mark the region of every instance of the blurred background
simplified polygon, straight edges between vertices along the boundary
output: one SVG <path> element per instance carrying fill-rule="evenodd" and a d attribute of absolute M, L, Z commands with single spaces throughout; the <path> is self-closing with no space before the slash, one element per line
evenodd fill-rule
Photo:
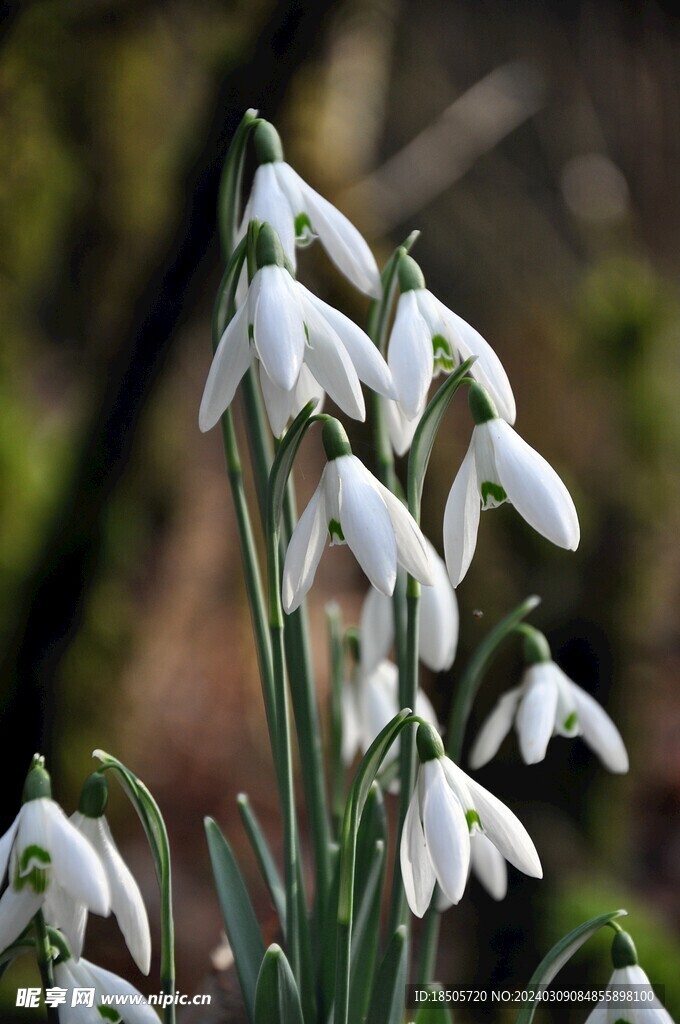
<path fill-rule="evenodd" d="M 71 813 L 96 746 L 118 755 L 148 783 L 166 815 L 174 852 L 179 990 L 221 992 L 207 1021 L 227 1020 L 228 982 L 210 975 L 221 928 L 203 835 L 203 815 L 214 814 L 235 846 L 270 938 L 273 916 L 236 813 L 236 793 L 247 791 L 277 851 L 281 834 L 220 435 L 199 435 L 196 412 L 211 356 L 209 315 L 222 268 L 214 229 L 218 174 L 231 137 L 246 107 L 256 107 L 279 126 L 289 162 L 358 223 L 381 263 L 413 227 L 423 231 L 415 251 L 431 289 L 493 343 L 512 380 L 519 408 L 517 430 L 559 470 L 575 497 L 583 529 L 576 555 L 553 548 L 529 530 L 507 506 L 482 519 L 477 555 L 459 593 L 462 638 L 454 670 L 423 682 L 444 718 L 460 665 L 493 624 L 530 592 L 544 599 L 530 621 L 548 633 L 558 664 L 611 711 L 632 755 L 630 776 L 611 777 L 579 741 L 554 740 L 542 766 L 523 766 L 513 736 L 478 778 L 516 810 L 537 842 L 546 874 L 540 885 L 513 874 L 508 899 L 495 905 L 473 880 L 462 905 L 446 914 L 438 974 L 446 984 L 522 985 L 559 935 L 596 913 L 625 905 L 646 972 L 665 987 L 669 1008 L 680 1013 L 678 924 L 680 919 L 680 499 L 679 307 L 680 24 L 670 3 L 395 0 L 28 0 L 3 3 L 0 25 L 0 318 L 0 660 L 3 831 L 17 812 L 22 781 L 34 750 L 47 754 L 56 797 Z M 337 596 L 347 622 L 356 622 L 366 583 L 346 549 L 335 548 L 322 561 L 312 607 L 319 694 L 327 692 L 322 602 Z M 440 434 L 428 478 L 423 523 L 440 550 L 444 500 L 469 440 L 470 422 L 461 400 Z M 143 889 L 157 931 L 158 894 L 140 826 L 120 793 L 112 793 L 113 830 Z M 301 258 L 300 278 L 361 322 L 366 310 L 316 245 Z M 90 920 L 86 954 L 151 992 L 158 984 L 137 975 L 113 922 Z M 609 978 L 608 938 L 601 934 L 576 957 L 559 982 L 603 985 Z M 483 685 L 468 741 L 498 696 L 519 680 L 518 650 L 509 645 Z M 322 465 L 318 437 L 305 444 L 298 475 L 301 502 L 312 492 Z M 3 1019 L 30 1019 L 12 1007 L 17 986 L 33 976 L 21 960 L 5 978 Z M 352 424 L 355 451 L 371 463 L 370 432 Z M 577 1006 L 558 1019 L 581 1021 L 586 1015 Z"/>

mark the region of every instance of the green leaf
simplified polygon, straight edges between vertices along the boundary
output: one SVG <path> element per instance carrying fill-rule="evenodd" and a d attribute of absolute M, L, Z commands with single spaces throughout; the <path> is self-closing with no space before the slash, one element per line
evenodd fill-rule
<path fill-rule="evenodd" d="M 422 1006 L 416 1013 L 415 1020 L 415 1024 L 453 1024 L 453 1016 L 449 1008 L 444 1005 L 439 1006 Z"/>
<path fill-rule="evenodd" d="M 400 925 L 394 933 L 388 945 L 376 978 L 366 1024 L 400 1024 L 403 1019 L 408 947 L 406 925 Z"/>
<path fill-rule="evenodd" d="M 246 144 L 251 130 L 258 122 L 257 111 L 248 109 L 234 135 L 226 157 L 221 176 L 218 200 L 218 213 L 220 240 L 225 261 L 229 259 L 235 246 L 235 239 L 240 217 L 241 189 L 242 176 Z"/>
<path fill-rule="evenodd" d="M 548 985 L 579 948 L 602 927 L 614 920 L 627 914 L 626 910 L 622 909 L 603 914 L 582 924 L 567 934 L 555 945 L 541 962 L 532 976 L 526 990 L 534 991 L 540 987 Z M 516 1018 L 516 1024 L 531 1024 L 539 1001 L 532 1001 L 522 1006 Z"/>
<path fill-rule="evenodd" d="M 269 477 L 267 522 L 270 530 L 277 531 L 281 517 L 288 479 L 296 455 L 305 433 L 309 426 L 323 417 L 323 413 L 312 417 L 312 413 L 317 403 L 311 399 L 296 417 L 282 439 L 278 446 Z"/>
<path fill-rule="evenodd" d="M 246 254 L 246 241 L 244 237 L 236 248 L 225 270 L 219 286 L 213 308 L 212 325 L 212 338 L 213 348 L 215 351 L 228 324 L 235 314 L 235 295 Z"/>
<path fill-rule="evenodd" d="M 283 933 L 285 934 L 286 923 L 285 908 L 285 890 L 277 867 L 259 822 L 251 806 L 248 796 L 242 793 L 237 796 L 237 803 L 242 820 L 254 851 L 262 874 L 277 912 Z"/>
<path fill-rule="evenodd" d="M 304 1024 L 298 989 L 288 961 L 281 947 L 273 943 L 264 956 L 257 979 L 254 1016 L 254 1024 Z"/>
<path fill-rule="evenodd" d="M 399 263 L 402 257 L 408 253 L 421 233 L 415 229 L 409 235 L 402 245 L 395 249 L 384 268 L 381 275 L 382 294 L 380 299 L 372 301 L 369 307 L 367 323 L 367 333 L 384 356 L 389 318 L 397 282 L 397 275 Z"/>
<path fill-rule="evenodd" d="M 255 1021 L 255 1006 L 259 972 L 265 953 L 265 947 L 257 920 L 240 871 L 228 842 L 213 819 L 205 818 L 205 826 L 212 867 L 220 906 L 227 934 L 233 951 L 236 968 L 248 1015 L 251 1021 Z"/>
<path fill-rule="evenodd" d="M 412 516 L 419 522 L 423 485 L 433 446 L 443 417 L 455 393 L 477 357 L 470 357 L 459 366 L 454 373 L 449 376 L 438 390 L 428 405 L 417 427 L 411 447 L 408 464 L 408 506 Z"/>
<path fill-rule="evenodd" d="M 352 932 L 352 954 L 349 1013 L 349 1021 L 362 1021 L 365 1017 L 370 999 L 379 944 L 379 925 L 385 869 L 385 843 L 378 839 L 374 845 L 372 861 L 358 859 L 357 882 L 360 878 L 362 883 L 360 895 L 356 891 L 357 886 L 355 881 L 355 911 Z"/>

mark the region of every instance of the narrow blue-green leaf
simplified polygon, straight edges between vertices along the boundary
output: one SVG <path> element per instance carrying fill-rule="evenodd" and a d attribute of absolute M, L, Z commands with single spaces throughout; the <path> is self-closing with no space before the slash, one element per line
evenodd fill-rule
<path fill-rule="evenodd" d="M 270 529 L 277 530 L 281 517 L 288 479 L 296 455 L 305 433 L 310 425 L 320 419 L 323 414 L 312 416 L 312 412 L 317 403 L 313 400 L 308 402 L 294 420 L 278 446 L 270 474 L 268 490 L 268 507 L 267 520 Z"/>
<path fill-rule="evenodd" d="M 615 911 L 600 915 L 582 924 L 560 939 L 541 962 L 532 976 L 527 988 L 533 992 L 541 986 L 548 985 L 579 948 L 602 927 L 618 918 L 627 914 L 626 910 L 620 909 Z M 539 1001 L 533 1001 L 522 1006 L 516 1018 L 516 1024 L 531 1024 Z"/>
<path fill-rule="evenodd" d="M 388 945 L 376 978 L 366 1024 L 400 1024 L 403 1019 L 408 947 L 406 925 L 400 925 L 394 933 Z"/>
<path fill-rule="evenodd" d="M 376 844 L 381 843 L 387 846 L 387 814 L 382 791 L 378 781 L 373 781 L 363 811 L 357 837 L 355 893 L 355 901 L 361 900 L 364 886 L 364 882 L 368 875 L 369 867 L 373 863 Z"/>
<path fill-rule="evenodd" d="M 325 1021 L 329 1019 L 335 996 L 337 945 L 337 929 L 329 927 L 321 945 L 320 953 L 321 1009 L 320 1019 Z M 338 901 L 339 897 L 341 860 L 339 853 L 339 849 L 334 843 L 331 849 L 331 878 L 328 895 L 324 911 L 324 920 L 332 924 L 337 918 Z"/>
<path fill-rule="evenodd" d="M 285 890 L 277 867 L 259 822 L 251 806 L 248 796 L 242 793 L 237 796 L 237 803 L 242 820 L 252 846 L 262 874 L 277 912 L 283 933 L 285 934 L 286 925 L 285 908 Z"/>
<path fill-rule="evenodd" d="M 239 868 L 228 843 L 214 820 L 207 817 L 204 823 L 220 907 L 232 951 L 247 1012 L 250 1020 L 255 1021 L 255 999 L 259 972 L 265 953 L 265 947 L 257 920 Z"/>
<path fill-rule="evenodd" d="M 218 200 L 218 211 L 219 231 L 224 260 L 228 260 L 234 248 L 236 232 L 238 227 L 241 196 L 241 186 L 245 149 L 249 133 L 258 121 L 256 109 L 248 109 L 233 137 L 224 163 L 220 182 Z"/>
<path fill-rule="evenodd" d="M 408 479 L 407 486 L 409 510 L 416 520 L 420 522 L 420 508 L 424 481 L 432 450 L 442 419 L 455 393 L 477 357 L 471 357 L 465 361 L 445 380 L 428 405 L 417 427 L 411 446 L 408 465 Z"/>
<path fill-rule="evenodd" d="M 349 1021 L 362 1021 L 365 1017 L 370 999 L 379 944 L 382 895 L 385 873 L 385 843 L 379 839 L 374 846 L 372 862 L 365 861 L 363 868 L 358 866 L 357 879 L 362 878 L 361 894 L 357 894 L 355 881 L 355 903 L 356 907 L 352 932 L 352 957 L 350 986 Z"/>
<path fill-rule="evenodd" d="M 257 981 L 255 1000 L 255 1011 L 254 1020 L 255 1024 L 304 1024 L 299 994 L 293 973 L 282 949 L 276 944 L 272 944 L 268 949 L 262 961 Z"/>
<path fill-rule="evenodd" d="M 244 237 L 236 248 L 225 270 L 219 286 L 213 308 L 212 323 L 212 337 L 213 349 L 216 349 L 227 326 L 234 314 L 236 289 L 246 255 L 246 241 Z"/>

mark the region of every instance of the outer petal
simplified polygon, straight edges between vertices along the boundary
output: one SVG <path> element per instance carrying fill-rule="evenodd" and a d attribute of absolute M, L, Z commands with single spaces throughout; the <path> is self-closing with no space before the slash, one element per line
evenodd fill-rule
<path fill-rule="evenodd" d="M 202 398 L 199 413 L 199 429 L 205 433 L 214 426 L 231 403 L 239 383 L 250 365 L 253 355 L 248 339 L 247 304 L 244 302 L 228 325 L 220 341 L 211 365 Z"/>
<path fill-rule="evenodd" d="M 462 805 L 449 785 L 439 759 L 424 763 L 421 767 L 423 797 L 422 802 L 423 829 L 428 850 L 440 886 L 445 896 L 454 903 L 458 903 L 463 894 L 467 880 L 470 860 L 470 838 L 467 821 Z"/>
<path fill-rule="evenodd" d="M 526 521 L 542 535 L 557 545 L 573 551 L 578 547 L 580 532 L 577 514 L 573 501 L 563 482 L 544 458 L 532 448 L 503 420 L 495 419 L 475 429 L 489 431 L 493 439 L 496 464 L 502 485 L 506 492 L 509 500 Z"/>
<path fill-rule="evenodd" d="M 426 539 L 406 507 L 393 493 L 372 477 L 387 508 L 396 540 L 398 561 L 408 572 L 423 584 L 429 586 L 433 584 L 433 572 L 429 557 Z"/>
<path fill-rule="evenodd" d="M 20 814 L 18 814 L 9 828 L 0 839 L 0 886 L 7 870 L 11 848 L 14 841 L 19 823 Z"/>
<path fill-rule="evenodd" d="M 387 358 L 394 382 L 400 407 L 408 418 L 415 418 L 423 410 L 433 373 L 433 351 L 431 330 L 419 310 L 416 290 L 410 290 L 399 297 L 395 319 L 388 343 Z"/>
<path fill-rule="evenodd" d="M 290 419 L 294 417 L 300 409 L 295 409 L 296 388 L 286 392 L 273 383 L 267 374 L 264 365 L 260 362 L 260 382 L 265 406 L 271 429 L 275 437 L 281 437 Z"/>
<path fill-rule="evenodd" d="M 483 724 L 473 746 L 469 760 L 471 768 L 477 769 L 488 763 L 495 755 L 512 726 L 516 710 L 521 694 L 521 688 L 517 687 L 504 694 Z"/>
<path fill-rule="evenodd" d="M 0 952 L 17 939 L 43 904 L 43 894 L 36 894 L 29 887 L 25 887 L 20 891 L 16 891 L 10 883 L 0 899 Z"/>
<path fill-rule="evenodd" d="M 629 763 L 627 752 L 621 736 L 615 725 L 601 706 L 594 698 L 575 683 L 571 682 L 570 687 L 573 698 L 576 704 L 579 720 L 584 740 L 598 756 L 609 771 L 617 773 L 624 773 L 628 771 Z"/>
<path fill-rule="evenodd" d="M 443 671 L 451 667 L 454 661 L 458 640 L 459 616 L 456 596 L 449 579 L 445 564 L 429 541 L 425 538 L 426 546 L 433 577 L 433 586 L 423 586 L 421 597 L 421 610 L 419 624 L 420 658 L 427 667 L 436 672 Z"/>
<path fill-rule="evenodd" d="M 279 180 L 279 164 L 267 163 L 259 166 L 255 173 L 249 203 L 249 219 L 257 218 L 270 224 L 277 233 L 284 251 L 294 268 L 296 260 L 295 245 L 295 216 L 298 211 L 292 209 L 287 196 Z"/>
<path fill-rule="evenodd" d="M 360 644 L 361 666 L 363 673 L 370 673 L 389 653 L 394 640 L 394 613 L 392 600 L 371 586 L 363 602 L 360 619 Z"/>
<path fill-rule="evenodd" d="M 83 904 L 96 913 L 106 917 L 110 912 L 110 892 L 105 873 L 98 855 L 89 841 L 81 835 L 57 804 L 50 801 L 50 849 L 55 881 L 77 902 Z"/>
<path fill-rule="evenodd" d="M 392 376 L 387 364 L 377 348 L 364 331 L 340 311 L 324 302 L 304 287 L 299 285 L 308 300 L 326 321 L 339 337 L 353 364 L 360 380 L 377 393 L 392 399 L 397 397 Z"/>
<path fill-rule="evenodd" d="M 656 997 L 655 1000 L 639 1004 L 635 1006 L 626 1007 L 625 1018 L 627 1024 L 673 1024 L 672 1018 Z M 633 985 L 639 985 L 650 986 L 649 978 L 644 970 L 637 964 L 626 968 L 614 970 L 609 983 L 610 986 Z M 609 1016 L 612 1022 L 620 1020 L 622 1005 L 621 1003 L 616 1014 L 612 1013 L 614 1004 L 609 1005 Z"/>
<path fill-rule="evenodd" d="M 82 954 L 88 913 L 87 908 L 84 904 L 74 901 L 53 879 L 47 891 L 44 906 L 45 919 L 49 924 L 58 926 L 67 938 L 73 956 L 77 961 Z"/>
<path fill-rule="evenodd" d="M 60 1006 L 58 1011 L 60 1024 L 101 1024 L 102 1018 L 99 1013 L 95 996 L 95 1005 L 88 1007 L 84 1005 L 70 1006 L 72 989 L 80 987 L 97 988 L 96 983 L 90 974 L 80 971 L 81 959 L 78 964 L 71 960 L 66 962 L 60 961 L 55 965 L 54 972 L 56 985 L 67 990 L 66 1003 Z"/>
<path fill-rule="evenodd" d="M 523 693 L 518 710 L 516 720 L 520 749 L 524 761 L 528 764 L 536 764 L 544 759 L 548 743 L 554 732 L 558 699 L 558 684 L 553 671 L 553 662 L 546 662 L 530 666 L 526 671 L 523 680 Z"/>
<path fill-rule="evenodd" d="M 309 337 L 304 353 L 304 360 L 315 379 L 343 411 L 353 418 L 363 421 L 365 417 L 365 404 L 356 370 L 339 337 L 332 328 L 311 303 L 303 299 L 302 306 Z"/>
<path fill-rule="evenodd" d="M 112 973 L 97 965 L 91 963 L 82 958 L 78 967 L 78 974 L 82 973 L 91 977 L 98 992 L 102 994 L 140 996 L 139 990 L 124 979 Z M 130 1002 L 125 1004 L 123 1017 L 126 1024 L 158 1024 L 158 1016 L 153 1008 L 145 1001 L 137 1004 Z"/>
<path fill-rule="evenodd" d="M 452 585 L 456 588 L 467 572 L 475 550 L 481 509 L 474 450 L 474 431 L 473 437 L 465 457 L 451 488 L 444 513 L 443 535 L 446 565 Z"/>
<path fill-rule="evenodd" d="M 591 1012 L 586 1019 L 585 1024 L 608 1024 L 608 1011 L 607 1002 L 600 1003 Z"/>
<path fill-rule="evenodd" d="M 539 858 L 532 840 L 524 827 L 516 816 L 503 803 L 469 777 L 467 781 L 484 831 L 503 856 L 518 869 L 533 877 L 542 878 L 542 870 Z"/>
<path fill-rule="evenodd" d="M 103 816 L 95 819 L 79 815 L 77 820 L 74 814 L 74 822 L 82 833 L 88 838 L 99 854 L 108 880 L 111 896 L 111 908 L 116 917 L 127 946 L 140 971 L 145 975 L 149 973 L 151 954 L 151 940 L 147 913 L 138 885 L 122 857 L 112 837 L 108 823 Z"/>
<path fill-rule="evenodd" d="M 314 578 L 326 541 L 328 524 L 325 505 L 324 486 L 325 469 L 321 480 L 293 532 L 286 553 L 283 572 L 282 597 L 284 610 L 289 614 L 298 607 L 313 584 Z"/>
<path fill-rule="evenodd" d="M 286 270 L 277 266 L 264 266 L 255 274 L 250 287 L 248 306 L 255 344 L 260 359 L 273 383 L 287 391 L 291 390 L 297 382 L 305 351 L 305 335 L 302 310 L 295 287 L 295 283 Z"/>
<path fill-rule="evenodd" d="M 472 868 L 483 886 L 494 899 L 499 901 L 505 898 L 507 891 L 507 868 L 505 860 L 502 855 L 484 833 L 480 832 L 471 837 L 471 860 Z"/>
<path fill-rule="evenodd" d="M 361 679 L 359 703 L 363 748 L 367 749 L 380 732 L 398 712 L 398 668 L 388 660 L 383 660 L 373 671 Z M 399 740 L 397 739 L 392 745 L 383 763 L 390 763 L 399 753 Z"/>
<path fill-rule="evenodd" d="M 414 419 L 408 419 L 403 413 L 397 401 L 386 400 L 383 406 L 391 443 L 396 454 L 402 456 L 409 450 L 423 411 L 422 409 Z"/>
<path fill-rule="evenodd" d="M 436 881 L 435 872 L 430 859 L 420 818 L 419 796 L 417 783 L 410 801 L 401 836 L 400 847 L 400 861 L 402 878 L 408 903 L 413 914 L 422 918 L 429 906 Z"/>
<path fill-rule="evenodd" d="M 380 298 L 382 292 L 379 272 L 374 258 L 369 247 L 359 232 L 344 215 L 312 188 L 291 168 L 287 166 L 285 170 L 280 166 L 278 174 L 284 173 L 287 181 L 293 182 L 301 193 L 304 209 L 329 256 L 339 269 L 358 289 L 374 298 Z"/>
<path fill-rule="evenodd" d="M 362 568 L 373 585 L 383 593 L 391 595 L 395 587 L 397 564 L 397 544 L 391 518 L 376 481 L 355 456 L 349 455 L 334 459 L 340 481 L 340 523 L 346 540 Z"/>

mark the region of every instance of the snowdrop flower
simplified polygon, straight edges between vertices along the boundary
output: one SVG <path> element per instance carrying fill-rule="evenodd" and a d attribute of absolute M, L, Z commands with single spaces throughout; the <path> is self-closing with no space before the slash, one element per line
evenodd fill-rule
<path fill-rule="evenodd" d="M 503 900 L 507 893 L 508 878 L 507 871 L 507 865 L 504 857 L 485 834 L 478 831 L 470 835 L 470 871 L 476 875 L 481 884 L 493 899 L 497 901 Z M 444 912 L 454 904 L 439 891 L 437 902 L 437 911 Z"/>
<path fill-rule="evenodd" d="M 143 999 L 139 990 L 122 978 L 82 958 L 77 963 L 72 959 L 60 959 L 54 967 L 55 987 L 66 990 L 66 1001 L 58 1007 L 60 1024 L 101 1024 L 102 1019 L 118 1024 L 159 1024 L 159 1019 L 154 1009 Z M 94 999 L 92 1007 L 82 1003 L 72 1007 L 72 991 L 77 988 L 94 990 Z M 125 1002 L 117 1005 L 109 1001 L 110 997 L 128 997 Z"/>
<path fill-rule="evenodd" d="M 44 759 L 36 756 L 26 779 L 21 810 L 7 832 L 0 839 L 0 881 L 8 871 L 8 884 L 0 900 L 0 950 L 4 949 L 18 937 L 38 911 L 70 899 L 103 916 L 110 914 L 110 896 L 106 875 L 96 852 L 88 840 L 80 834 L 51 796 L 50 778 L 44 767 Z M 70 942 L 72 937 L 65 923 L 63 930 Z"/>
<path fill-rule="evenodd" d="M 398 669 L 394 663 L 385 659 L 370 671 L 364 671 L 361 663 L 357 665 L 352 678 L 343 688 L 342 699 L 343 734 L 342 754 L 345 765 L 350 765 L 358 751 L 365 752 L 379 733 L 394 717 L 400 709 L 398 689 Z M 438 730 L 439 725 L 435 711 L 429 699 L 422 689 L 418 687 L 415 703 L 415 713 Z M 399 745 L 398 739 L 392 745 L 383 763 L 385 767 L 398 757 Z"/>
<path fill-rule="evenodd" d="M 673 1024 L 671 1016 L 652 993 L 648 976 L 638 963 L 636 950 L 632 938 L 627 932 L 619 930 L 613 940 L 611 953 L 614 970 L 607 987 L 612 990 L 610 998 L 602 1000 L 592 1011 L 584 1024 Z M 633 998 L 629 1000 L 625 999 L 629 993 Z"/>
<path fill-rule="evenodd" d="M 454 660 L 458 641 L 459 617 L 456 596 L 449 579 L 445 564 L 429 541 L 424 538 L 432 572 L 433 586 L 423 586 L 421 593 L 419 623 L 419 659 L 434 672 L 444 671 L 450 668 Z M 362 670 L 367 673 L 373 670 L 389 652 L 394 642 L 394 615 L 391 599 L 371 587 L 363 603 L 360 622 Z"/>
<path fill-rule="evenodd" d="M 403 456 L 410 448 L 420 421 L 420 414 L 416 418 L 410 419 L 404 414 L 398 401 L 386 399 L 383 404 L 384 414 L 391 445 L 395 453 L 399 456 Z"/>
<path fill-rule="evenodd" d="M 279 238 L 269 224 L 262 224 L 256 243 L 257 268 L 244 301 L 227 327 L 216 350 L 206 383 L 199 412 L 199 425 L 202 432 L 211 429 L 231 403 L 239 383 L 255 358 L 259 359 L 264 399 L 273 432 L 280 437 L 289 417 L 297 414 L 314 392 L 325 391 L 347 415 L 362 421 L 365 417 L 365 406 L 359 379 L 381 395 L 394 396 L 390 372 L 383 358 L 365 333 L 348 318 L 315 296 L 294 279 L 284 266 L 284 257 Z"/>
<path fill-rule="evenodd" d="M 283 607 L 288 614 L 298 607 L 311 587 L 328 536 L 332 543 L 347 543 L 372 584 L 384 594 L 391 595 L 395 587 L 398 563 L 423 584 L 433 583 L 425 540 L 419 528 L 403 504 L 367 470 L 353 454 L 344 429 L 336 419 L 328 419 L 323 428 L 323 442 L 328 460 L 316 489 L 294 530 L 287 549 L 283 572 Z"/>
<path fill-rule="evenodd" d="M 546 460 L 517 435 L 510 425 L 498 416 L 497 410 L 487 391 L 477 383 L 470 387 L 469 404 L 475 424 L 469 448 L 449 493 L 444 516 L 444 538 L 445 558 L 451 582 L 456 587 L 466 574 L 475 550 L 481 508 L 494 508 L 507 500 L 536 531 L 560 547 L 575 551 L 581 537 L 575 506 L 564 484 Z"/>
<path fill-rule="evenodd" d="M 629 765 L 627 753 L 622 739 L 616 727 L 604 710 L 589 694 L 571 680 L 552 660 L 547 640 L 539 631 L 525 626 L 524 656 L 528 665 L 519 687 L 512 689 L 502 697 L 483 725 L 470 754 L 470 766 L 476 770 L 492 759 L 514 722 L 517 731 L 522 759 L 528 764 L 536 764 L 544 759 L 549 741 L 554 734 L 568 737 L 581 736 L 597 755 L 608 770 L 617 773 L 627 773 Z"/>
<path fill-rule="evenodd" d="M 387 359 L 395 382 L 399 404 L 407 420 L 418 420 L 424 409 L 431 381 L 441 372 L 449 372 L 472 355 L 477 357 L 470 371 L 490 392 L 503 419 L 514 424 L 516 412 L 513 393 L 503 366 L 492 348 L 478 332 L 439 301 L 425 286 L 424 278 L 419 266 L 409 255 L 403 255 L 399 263 L 400 295 L 395 319 L 388 345 Z"/>
<path fill-rule="evenodd" d="M 284 251 L 294 270 L 296 263 L 295 243 L 306 245 L 317 235 L 329 256 L 344 276 L 361 291 L 375 299 L 381 296 L 380 274 L 373 256 L 365 240 L 347 218 L 302 179 L 284 160 L 281 140 L 275 128 L 266 121 L 260 121 L 254 132 L 254 145 L 259 165 L 255 173 L 251 192 L 245 208 L 239 236 L 243 237 L 250 219 L 258 218 L 272 224 L 281 239 Z"/>
<path fill-rule="evenodd" d="M 81 796 L 79 810 L 72 815 L 71 821 L 82 835 L 88 839 L 98 854 L 105 872 L 111 896 L 111 909 L 116 917 L 127 946 L 140 971 L 145 975 L 149 973 L 151 953 L 151 940 L 147 913 L 138 885 L 124 861 L 113 839 L 104 812 L 108 799 L 108 785 L 103 773 L 95 772 L 85 782 Z M 71 947 L 76 960 L 81 956 L 87 919 L 87 907 L 81 904 L 55 908 L 56 921 L 60 923 L 63 916 L 68 914 L 73 924 L 71 931 L 73 938 Z"/>
<path fill-rule="evenodd" d="M 439 884 L 445 898 L 455 904 L 462 898 L 468 875 L 471 855 L 471 837 L 478 831 L 483 832 L 504 858 L 531 877 L 542 877 L 542 868 L 532 840 L 515 815 L 500 801 L 470 778 L 445 755 L 440 737 L 429 725 L 418 726 L 417 744 L 420 763 L 416 784 L 403 827 L 400 846 L 401 873 L 409 905 L 415 916 L 422 917 L 429 905 L 435 884 Z"/>

